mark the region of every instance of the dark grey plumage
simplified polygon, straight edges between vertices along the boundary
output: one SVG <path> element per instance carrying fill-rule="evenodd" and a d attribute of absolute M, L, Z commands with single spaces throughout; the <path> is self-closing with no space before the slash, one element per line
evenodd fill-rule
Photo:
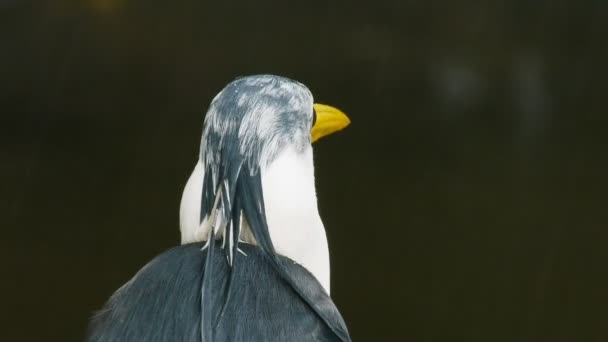
<path fill-rule="evenodd" d="M 88 342 L 146 341 L 150 342 L 173 341 L 201 341 L 200 304 L 201 295 L 200 288 L 204 275 L 207 253 L 201 252 L 202 242 L 172 248 L 154 259 L 143 268 L 127 283 L 114 294 L 103 309 L 95 315 L 89 330 Z M 211 261 L 214 269 L 211 281 L 214 289 L 225 289 L 230 277 L 242 285 L 233 289 L 230 300 L 226 298 L 226 292 L 218 291 L 208 302 L 214 314 L 212 320 L 216 322 L 215 341 L 343 341 L 345 336 L 339 337 L 327 325 L 275 270 L 265 253 L 258 247 L 241 243 L 239 248 L 248 255 L 240 259 L 239 268 L 231 268 L 222 254 L 216 254 Z M 323 288 L 307 270 L 284 257 L 277 258 L 291 278 L 299 284 L 306 284 L 299 289 L 308 298 L 316 303 L 318 308 L 331 323 L 346 332 L 344 321 Z M 224 310 L 220 318 L 220 310 L 224 306 Z"/>

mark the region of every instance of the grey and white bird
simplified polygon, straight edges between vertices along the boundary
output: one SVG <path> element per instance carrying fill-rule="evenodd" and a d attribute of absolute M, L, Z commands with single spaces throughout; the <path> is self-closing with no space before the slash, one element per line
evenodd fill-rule
<path fill-rule="evenodd" d="M 329 252 L 325 229 L 318 211 L 314 177 L 312 142 L 346 127 L 350 122 L 345 114 L 333 107 L 314 103 L 312 93 L 302 84 L 286 78 L 270 75 L 259 75 L 240 78 L 229 84 L 212 100 L 205 119 L 198 162 L 184 189 L 180 211 L 181 246 L 169 250 L 152 260 L 114 294 L 92 320 L 87 334 L 90 341 L 351 341 L 345 323 L 329 296 L 330 284 Z"/>

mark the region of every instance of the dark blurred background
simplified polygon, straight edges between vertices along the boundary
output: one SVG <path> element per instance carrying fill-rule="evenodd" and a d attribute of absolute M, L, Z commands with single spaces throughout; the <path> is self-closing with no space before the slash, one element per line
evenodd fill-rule
<path fill-rule="evenodd" d="M 607 123 L 608 2 L 601 0 L 569 1 L 405 1 L 259 1 L 55 0 L 0 0 L 0 209 L 2 277 L 1 341 L 80 341 L 91 313 L 151 258 L 179 242 L 178 211 L 181 192 L 197 158 L 203 117 L 210 100 L 225 84 L 241 74 L 272 73 L 294 78 L 309 86 L 318 102 L 336 105 L 351 116 L 352 127 L 315 145 L 317 184 L 321 212 L 330 239 L 332 270 L 332 294 L 356 341 L 608 341 L 608 213 L 605 209 L 608 186 Z"/>

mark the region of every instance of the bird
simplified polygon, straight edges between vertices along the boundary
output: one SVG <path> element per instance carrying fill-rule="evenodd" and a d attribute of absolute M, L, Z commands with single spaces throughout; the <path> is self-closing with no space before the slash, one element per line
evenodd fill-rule
<path fill-rule="evenodd" d="M 205 116 L 198 160 L 182 194 L 180 209 L 181 244 L 162 253 L 149 262 L 111 296 L 102 308 L 93 315 L 87 331 L 87 342 L 117 341 L 350 341 L 350 336 L 344 320 L 330 296 L 329 248 L 325 229 L 319 213 L 315 186 L 312 143 L 347 127 L 351 120 L 338 108 L 314 102 L 311 91 L 300 82 L 276 75 L 255 75 L 237 78 L 224 87 L 212 100 Z"/>

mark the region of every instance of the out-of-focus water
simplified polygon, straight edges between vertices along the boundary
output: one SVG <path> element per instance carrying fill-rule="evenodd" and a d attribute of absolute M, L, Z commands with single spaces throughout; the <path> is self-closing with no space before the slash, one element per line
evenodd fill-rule
<path fill-rule="evenodd" d="M 332 294 L 356 341 L 603 341 L 608 339 L 608 213 L 604 208 L 608 191 L 607 116 L 608 5 L 601 1 L 430 2 L 426 1 L 322 2 L 178 2 L 113 0 L 53 1 L 0 0 L 0 85 L 1 225 L 0 254 L 4 263 L 1 341 L 80 341 L 90 314 L 154 255 L 179 243 L 178 208 L 182 189 L 197 157 L 203 116 L 209 101 L 225 84 L 241 74 L 272 73 L 291 77 L 308 85 L 319 102 L 335 105 L 349 114 L 353 123 L 347 130 L 315 145 L 318 202 L 328 233 L 332 259 Z"/>

